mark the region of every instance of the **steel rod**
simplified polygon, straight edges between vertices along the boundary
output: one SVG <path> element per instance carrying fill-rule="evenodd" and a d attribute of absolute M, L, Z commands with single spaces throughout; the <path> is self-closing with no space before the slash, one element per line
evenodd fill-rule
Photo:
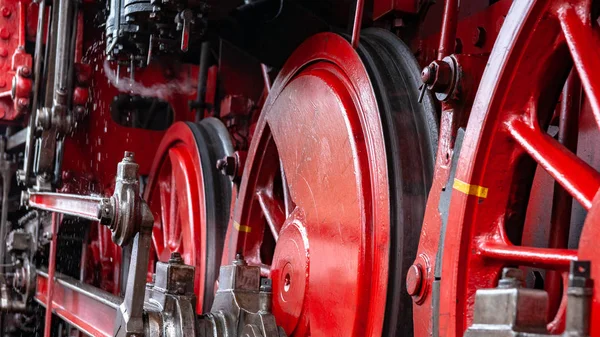
<path fill-rule="evenodd" d="M 269 93 L 271 88 L 271 80 L 268 73 L 268 68 L 265 64 L 261 64 L 261 70 L 265 87 L 265 88 L 267 91 L 267 93 Z"/>
<path fill-rule="evenodd" d="M 363 13 L 364 7 L 364 0 L 357 0 L 356 3 L 356 8 L 355 12 L 353 25 L 352 36 L 351 41 L 352 47 L 356 49 L 358 47 L 360 38 L 360 32 L 362 24 Z"/>
<path fill-rule="evenodd" d="M 438 52 L 438 60 L 441 60 L 445 57 L 450 55 L 454 53 L 456 36 L 457 26 L 457 20 L 459 5 L 459 0 L 446 0 L 445 3 L 443 15 L 443 20 L 441 29 L 440 42 Z"/>
<path fill-rule="evenodd" d="M 114 320 L 117 311 L 122 300 L 120 297 L 116 296 L 97 288 L 80 282 L 67 276 L 55 272 L 55 281 L 52 287 L 54 295 L 51 302 L 55 314 L 70 324 L 76 327 L 81 331 L 91 336 L 113 336 Z M 48 294 L 50 287 L 48 274 L 38 270 L 35 300 L 42 305 L 47 307 L 50 302 L 48 299 Z"/>
<path fill-rule="evenodd" d="M 51 230 L 51 236 L 49 257 L 48 268 L 48 279 L 47 302 L 46 310 L 45 314 L 44 337 L 51 337 L 51 327 L 53 302 L 54 288 L 54 278 L 56 266 L 57 237 L 59 217 L 58 213 L 52 213 Z"/>
<path fill-rule="evenodd" d="M 28 206 L 33 208 L 65 214 L 75 216 L 92 221 L 96 221 L 100 220 L 99 213 L 100 205 L 103 198 L 99 197 L 74 195 L 48 192 L 29 192 L 29 197 Z"/>

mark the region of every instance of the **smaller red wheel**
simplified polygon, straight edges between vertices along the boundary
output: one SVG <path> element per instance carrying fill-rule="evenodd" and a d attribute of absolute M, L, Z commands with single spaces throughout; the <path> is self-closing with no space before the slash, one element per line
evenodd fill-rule
<path fill-rule="evenodd" d="M 155 218 L 153 233 L 153 246 L 158 260 L 166 262 L 173 252 L 180 252 L 186 264 L 196 266 L 195 289 L 198 300 L 197 312 L 201 313 L 211 307 L 220 263 L 224 237 L 229 216 L 232 182 L 216 170 L 216 160 L 233 153 L 229 135 L 223 124 L 217 119 L 209 118 L 197 124 L 178 122 L 169 128 L 159 146 L 144 195 Z"/>

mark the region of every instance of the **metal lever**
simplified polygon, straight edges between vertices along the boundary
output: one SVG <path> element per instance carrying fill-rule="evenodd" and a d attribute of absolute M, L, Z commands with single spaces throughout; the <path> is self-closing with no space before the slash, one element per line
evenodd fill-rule
<path fill-rule="evenodd" d="M 109 198 L 34 191 L 24 192 L 22 199 L 23 203 L 29 207 L 70 215 L 94 221 L 99 221 L 111 229 L 113 241 L 124 248 L 131 250 L 131 260 L 124 300 L 120 307 L 116 319 L 114 336 L 143 335 L 143 307 L 146 278 L 148 266 L 153 216 L 148 206 L 140 196 L 138 176 L 139 167 L 134 160 L 134 153 L 125 151 L 125 157 L 118 165 L 114 195 Z"/>
<path fill-rule="evenodd" d="M 189 41 L 190 35 L 191 25 L 193 22 L 193 14 L 191 10 L 187 9 L 183 11 L 179 14 L 179 15 L 182 22 L 182 30 L 181 51 L 186 52 L 188 51 Z"/>

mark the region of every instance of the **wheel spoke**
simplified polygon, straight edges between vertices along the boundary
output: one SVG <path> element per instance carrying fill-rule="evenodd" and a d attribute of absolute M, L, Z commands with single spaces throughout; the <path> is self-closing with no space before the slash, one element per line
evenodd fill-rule
<path fill-rule="evenodd" d="M 159 241 L 161 246 L 159 254 L 162 254 L 162 247 L 167 247 L 167 243 L 168 233 L 166 233 L 166 228 L 170 220 L 171 195 L 171 189 L 169 184 L 166 180 L 171 178 L 169 177 L 160 177 L 162 178 L 159 183 L 159 188 L 161 208 L 160 210 L 161 222 L 161 226 L 156 232 L 161 234 L 157 236 L 157 241 Z"/>
<path fill-rule="evenodd" d="M 270 195 L 267 194 L 265 190 L 261 190 L 257 192 L 257 199 L 260 205 L 262 212 L 274 238 L 277 242 L 279 235 L 279 233 L 284 222 L 286 218 L 281 203 L 276 200 Z"/>
<path fill-rule="evenodd" d="M 163 223 L 163 231 L 165 238 L 165 246 L 172 250 L 173 238 L 176 233 L 174 233 L 176 225 L 178 209 L 177 208 L 177 199 L 176 194 L 174 190 L 175 186 L 175 174 L 171 174 L 170 189 L 168 215 L 168 221 L 165 223 Z"/>
<path fill-rule="evenodd" d="M 600 187 L 600 174 L 581 159 L 567 149 L 550 136 L 537 129 L 532 128 L 522 120 L 518 119 L 514 119 L 507 123 L 508 129 L 510 133 L 513 137 L 533 159 L 537 161 L 545 170 L 587 210 L 591 208 L 593 198 Z"/>
<path fill-rule="evenodd" d="M 280 168 L 282 183 L 283 197 L 284 201 L 285 215 L 286 218 L 290 215 L 294 207 L 294 205 L 290 192 L 289 187 L 284 169 L 283 164 L 280 159 Z"/>
<path fill-rule="evenodd" d="M 593 113 L 598 124 L 600 127 L 600 77 L 597 76 L 597 69 L 600 69 L 600 44 L 596 35 L 593 33 L 591 25 L 583 23 L 574 8 L 569 5 L 560 7 L 558 14 L 563 32 L 574 62 L 576 68 L 582 81 L 583 87 L 591 105 Z"/>

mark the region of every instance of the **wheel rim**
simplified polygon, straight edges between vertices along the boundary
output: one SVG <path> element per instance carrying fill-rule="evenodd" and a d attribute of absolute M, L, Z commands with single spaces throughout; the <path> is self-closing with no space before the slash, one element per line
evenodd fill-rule
<path fill-rule="evenodd" d="M 516 1 L 513 5 L 495 45 L 476 97 L 466 131 L 456 170 L 445 240 L 443 247 L 441 294 L 439 308 L 439 327 L 445 326 L 440 335 L 462 335 L 473 317 L 472 308 L 476 289 L 495 287 L 502 266 L 530 266 L 566 273 L 571 261 L 578 258 L 578 250 L 528 247 L 520 245 L 524 218 L 535 164 L 539 164 L 576 200 L 589 210 L 600 183 L 600 173 L 545 133 L 545 127 L 549 122 L 572 64 L 570 53 L 574 56 L 576 67 L 595 115 L 600 116 L 597 95 L 599 82 L 588 75 L 590 69 L 596 69 L 599 61 L 597 50 L 586 50 L 587 56 L 582 56 L 584 45 L 593 41 L 589 1 Z M 592 307 L 592 336 L 598 327 L 594 319 L 599 313 Z M 560 311 L 554 322 L 563 320 L 564 311 Z M 560 324 L 550 324 L 549 329 L 560 330 Z M 579 247 L 580 252 L 585 251 L 583 238 Z M 427 209 L 433 214 L 438 209 Z"/>
<path fill-rule="evenodd" d="M 322 336 L 337 335 L 360 336 L 381 336 L 386 309 L 386 298 L 390 249 L 390 194 L 383 126 L 369 76 L 358 55 L 344 39 L 334 34 L 319 34 L 306 41 L 286 63 L 272 89 L 259 120 L 246 163 L 232 228 L 229 234 L 226 263 L 241 251 L 249 263 L 262 266 L 263 274 L 273 279 L 273 311 L 278 322 L 290 336 Z"/>
<path fill-rule="evenodd" d="M 375 92 L 382 121 L 388 165 L 388 174 L 390 185 L 391 226 L 390 233 L 389 273 L 386 310 L 382 336 L 412 336 L 412 300 L 407 292 L 406 274 L 416 254 L 428 193 L 431 187 L 437 142 L 437 134 L 438 130 L 435 105 L 430 93 L 426 93 L 419 104 L 420 68 L 410 49 L 396 36 L 387 30 L 371 28 L 361 32 L 361 42 L 357 50 L 369 74 Z"/>
<path fill-rule="evenodd" d="M 197 311 L 200 313 L 209 309 L 213 299 L 215 282 L 218 274 L 218 267 L 221 256 L 224 233 L 229 215 L 231 196 L 231 182 L 225 177 L 219 174 L 215 167 L 217 158 L 232 154 L 231 144 L 225 129 L 218 120 L 208 119 L 199 124 L 187 123 L 175 123 L 166 133 L 159 147 L 148 181 L 145 197 L 155 218 L 153 230 L 153 246 L 157 260 L 166 262 L 174 251 L 181 254 L 186 264 L 195 266 L 195 292 L 198 298 Z"/>

